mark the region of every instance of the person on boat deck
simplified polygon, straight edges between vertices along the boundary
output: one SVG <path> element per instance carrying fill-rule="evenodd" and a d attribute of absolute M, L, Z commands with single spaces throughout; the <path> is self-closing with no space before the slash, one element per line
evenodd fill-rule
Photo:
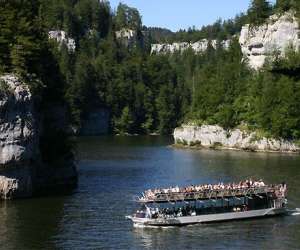
<path fill-rule="evenodd" d="M 204 191 L 208 192 L 211 191 L 228 190 L 234 190 L 238 189 L 249 188 L 264 187 L 265 183 L 260 179 L 259 181 L 254 181 L 250 178 L 249 180 L 242 181 L 238 183 L 233 183 L 225 184 L 225 186 L 222 182 L 217 184 L 211 184 L 193 185 L 182 188 L 177 187 L 179 186 L 167 188 L 162 189 L 146 190 L 143 199 L 155 199 L 157 194 L 164 194 L 185 193 L 190 193 Z"/>

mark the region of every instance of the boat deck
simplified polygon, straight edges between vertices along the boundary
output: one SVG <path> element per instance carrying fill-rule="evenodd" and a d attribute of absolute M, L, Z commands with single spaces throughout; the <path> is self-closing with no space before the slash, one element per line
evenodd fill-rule
<path fill-rule="evenodd" d="M 265 196 L 267 195 L 272 196 L 279 193 L 279 187 L 263 186 L 265 187 L 256 187 L 235 189 L 211 190 L 196 191 L 188 192 L 178 192 L 160 193 L 156 193 L 154 197 L 142 197 L 137 200 L 141 203 L 161 203 L 165 202 L 188 201 L 202 200 L 215 199 L 221 199 L 235 197 L 250 197 L 255 195 L 258 196 Z"/>

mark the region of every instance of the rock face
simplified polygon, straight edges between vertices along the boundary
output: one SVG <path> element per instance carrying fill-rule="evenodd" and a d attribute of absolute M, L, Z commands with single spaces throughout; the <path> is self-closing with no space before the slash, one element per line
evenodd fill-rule
<path fill-rule="evenodd" d="M 133 30 L 125 28 L 124 28 L 120 30 L 115 32 L 116 38 L 126 47 L 132 47 L 137 44 L 138 41 L 137 32 Z"/>
<path fill-rule="evenodd" d="M 241 32 L 239 40 L 243 54 L 249 60 L 249 64 L 252 68 L 257 69 L 261 68 L 264 64 L 267 57 L 269 57 L 272 61 L 272 56 L 274 53 L 279 53 L 279 55 L 284 56 L 286 48 L 291 47 L 298 51 L 300 47 L 300 41 L 299 36 L 300 32 L 298 22 L 293 12 L 286 12 L 283 16 L 273 15 L 268 19 L 266 23 L 260 26 L 256 27 L 250 27 L 249 25 L 243 26 Z"/>
<path fill-rule="evenodd" d="M 300 152 L 300 148 L 291 142 L 290 141 L 265 138 L 257 138 L 256 132 L 247 132 L 236 129 L 227 131 L 219 126 L 215 125 L 209 125 L 195 126 L 186 125 L 175 129 L 174 133 L 174 137 L 176 144 L 186 144 L 191 146 L 196 145 L 206 147 L 213 147 L 217 146 L 230 149 L 238 149 L 256 151 L 265 151 L 288 152 Z"/>
<path fill-rule="evenodd" d="M 66 185 L 76 181 L 77 175 L 74 165 L 71 163 L 66 164 L 63 168 L 52 168 L 46 165 L 42 162 L 39 147 L 42 128 L 41 119 L 41 115 L 36 111 L 34 99 L 27 85 L 19 80 L 15 75 L 5 75 L 0 78 L 0 198 L 8 199 L 22 197 L 29 197 L 50 185 L 56 185 L 63 177 Z M 62 172 L 58 180 L 53 178 L 56 172 Z"/>
<path fill-rule="evenodd" d="M 0 164 L 9 164 L 22 161 L 30 161 L 30 159 L 35 158 L 38 153 L 35 145 L 39 144 L 37 133 L 38 124 L 35 118 L 35 112 L 32 97 L 28 87 L 22 83 L 15 76 L 7 75 L 0 78 L 2 82 L 2 89 L 7 88 L 0 92 L 1 97 L 0 106 Z"/>
<path fill-rule="evenodd" d="M 79 132 L 80 135 L 87 136 L 95 136 L 100 135 L 107 134 L 109 129 L 109 124 L 110 114 L 108 110 L 107 109 L 99 108 L 99 109 L 92 111 L 88 116 L 83 122 L 83 124 Z"/>
<path fill-rule="evenodd" d="M 18 181 L 17 179 L 13 179 L 2 176 L 0 176 L 0 193 L 2 198 L 4 199 L 8 199 L 14 195 L 17 192 L 18 188 Z"/>
<path fill-rule="evenodd" d="M 179 43 L 165 44 L 152 44 L 151 47 L 151 54 L 160 54 L 173 53 L 177 51 L 182 52 L 188 49 L 192 49 L 195 53 L 199 53 L 203 52 L 207 49 L 209 44 L 209 40 L 205 39 L 203 39 L 199 41 L 194 43 L 183 42 Z M 228 49 L 230 45 L 230 40 L 224 40 L 226 41 L 222 41 L 221 46 L 226 49 Z M 217 40 L 210 40 L 211 44 L 213 48 L 216 48 L 217 44 Z"/>
<path fill-rule="evenodd" d="M 65 44 L 70 52 L 74 52 L 76 48 L 76 44 L 74 39 L 67 36 L 66 32 L 61 30 L 57 30 L 53 31 L 49 31 L 48 35 L 49 39 L 53 39 L 57 41 L 61 47 L 62 44 Z"/>

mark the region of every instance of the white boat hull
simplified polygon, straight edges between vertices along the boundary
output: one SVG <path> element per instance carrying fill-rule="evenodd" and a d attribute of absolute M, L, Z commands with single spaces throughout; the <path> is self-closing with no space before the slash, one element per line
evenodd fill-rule
<path fill-rule="evenodd" d="M 279 215 L 287 213 L 287 208 L 269 208 L 267 209 L 253 210 L 247 211 L 235 212 L 231 212 L 215 214 L 200 215 L 192 216 L 186 216 L 170 218 L 160 218 L 156 219 L 146 218 L 140 218 L 129 216 L 125 217 L 133 221 L 134 225 L 138 227 L 141 226 L 178 226 L 194 224 L 201 223 L 205 223 L 225 221 L 232 220 L 237 220 L 253 218 L 272 216 Z"/>

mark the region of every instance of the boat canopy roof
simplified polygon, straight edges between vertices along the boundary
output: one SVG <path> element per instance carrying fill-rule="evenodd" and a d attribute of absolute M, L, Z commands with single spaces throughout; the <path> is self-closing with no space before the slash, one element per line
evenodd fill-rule
<path fill-rule="evenodd" d="M 138 198 L 138 202 L 143 203 L 159 203 L 168 202 L 191 201 L 199 200 L 220 199 L 236 197 L 251 197 L 257 195 L 257 196 L 268 195 L 274 197 L 285 197 L 286 188 L 286 184 L 270 185 L 265 185 L 263 181 L 255 182 L 246 180 L 246 182 L 241 182 L 237 184 L 225 184 L 221 183 L 217 184 L 194 185 L 182 188 L 176 187 L 157 189 L 151 190 L 147 190 L 143 193 L 142 197 Z"/>

